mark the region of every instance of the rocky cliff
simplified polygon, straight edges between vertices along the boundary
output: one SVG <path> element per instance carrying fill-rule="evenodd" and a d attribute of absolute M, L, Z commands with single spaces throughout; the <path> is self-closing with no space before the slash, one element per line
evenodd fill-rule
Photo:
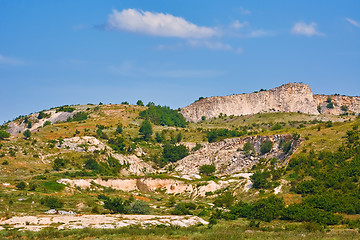
<path fill-rule="evenodd" d="M 173 164 L 174 166 L 174 170 L 180 174 L 199 174 L 199 166 L 214 164 L 216 167 L 216 173 L 227 175 L 239 172 L 245 172 L 249 170 L 263 159 L 270 159 L 275 158 L 277 162 L 273 165 L 279 165 L 284 164 L 293 152 L 299 147 L 301 140 L 299 139 L 295 140 L 292 135 L 273 135 L 271 136 L 253 136 L 227 139 L 214 143 L 206 143 L 202 144 L 202 148 Z M 265 154 L 261 154 L 260 148 L 263 143 L 268 140 L 271 141 L 273 145 L 269 152 Z M 252 147 L 252 151 L 248 153 L 242 150 L 244 147 L 245 143 L 250 143 Z M 290 147 L 285 154 L 282 147 L 285 142 L 290 143 Z"/>
<path fill-rule="evenodd" d="M 307 84 L 299 83 L 288 83 L 281 86 L 265 91 L 256 92 L 248 94 L 242 94 L 226 96 L 214 97 L 205 98 L 197 101 L 181 110 L 181 112 L 188 121 L 199 122 L 203 116 L 207 119 L 217 117 L 221 114 L 232 115 L 236 116 L 267 112 L 297 112 L 315 115 L 321 113 L 340 114 L 345 112 L 341 108 L 342 104 L 348 106 L 348 110 L 356 113 L 360 113 L 360 97 L 332 96 L 334 100 L 334 110 L 327 111 L 327 105 L 326 101 L 329 96 L 319 95 L 314 95 L 311 89 Z M 319 105 L 322 110 L 319 109 Z"/>
<path fill-rule="evenodd" d="M 338 115 L 348 113 L 352 113 L 359 114 L 360 112 L 360 97 L 354 97 L 335 95 L 314 95 L 314 101 L 316 105 L 317 107 L 318 105 L 318 111 L 322 114 L 331 114 Z M 330 106 L 329 108 L 329 104 L 330 102 Z"/>

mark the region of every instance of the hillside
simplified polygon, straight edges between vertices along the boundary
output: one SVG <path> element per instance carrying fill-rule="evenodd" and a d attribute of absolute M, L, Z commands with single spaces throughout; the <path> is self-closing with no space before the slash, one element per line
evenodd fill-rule
<path fill-rule="evenodd" d="M 147 106 L 139 106 L 124 104 L 63 106 L 20 117 L 1 126 L 1 130 L 11 134 L 0 139 L 0 214 L 3 219 L 0 229 L 18 228 L 39 230 L 51 225 L 59 229 L 75 229 L 79 225 L 96 228 L 119 228 L 132 225 L 154 226 L 153 232 L 159 232 L 162 225 L 187 227 L 199 224 L 193 230 L 204 237 L 213 228 L 227 232 L 230 225 L 243 230 L 277 229 L 287 235 L 285 229 L 293 229 L 295 235 L 311 228 L 323 230 L 327 229 L 337 236 L 347 236 L 349 226 L 357 228 L 360 210 L 356 207 L 360 201 L 357 192 L 359 188 L 359 131 L 360 119 L 355 115 L 320 114 L 317 110 L 314 114 L 298 112 L 291 107 L 300 104 L 305 112 L 308 106 L 318 107 L 312 95 L 306 101 L 290 103 L 281 102 L 282 108 L 290 112 L 278 112 L 256 113 L 240 116 L 226 113 L 199 121 L 187 122 L 178 111 L 151 104 Z M 344 199 L 349 202 L 346 208 L 319 206 L 318 199 Z M 256 99 L 271 99 L 269 93 L 292 89 L 285 85 L 284 89 L 264 91 L 250 97 Z M 282 210 L 270 216 L 257 212 L 260 204 Z M 298 94 L 309 92 L 309 88 L 304 85 Z M 340 103 L 335 95 L 332 101 L 337 107 Z M 349 103 L 349 112 L 358 110 Z M 295 211 L 302 212 L 305 217 L 299 218 Z M 194 215 L 189 218 L 173 215 Z M 94 224 L 89 223 L 96 218 L 100 220 Z M 307 214 L 315 211 L 318 217 Z M 153 214 L 148 217 L 135 214 Z M 42 218 L 46 223 L 38 225 Z M 188 230 L 180 230 L 186 235 Z"/>

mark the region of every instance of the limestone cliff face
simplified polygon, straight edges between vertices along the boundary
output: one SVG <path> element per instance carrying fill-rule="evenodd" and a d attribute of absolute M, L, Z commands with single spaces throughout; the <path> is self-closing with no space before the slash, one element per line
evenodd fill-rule
<path fill-rule="evenodd" d="M 289 159 L 291 152 L 295 152 L 301 143 L 301 139 L 295 140 L 292 135 L 273 135 L 269 136 L 253 136 L 237 138 L 226 139 L 222 141 L 214 143 L 206 143 L 202 144 L 202 148 L 173 164 L 175 171 L 181 174 L 199 174 L 199 166 L 213 164 L 216 166 L 216 173 L 227 175 L 239 172 L 245 172 L 249 170 L 262 159 L 269 159 L 273 158 L 277 159 L 276 165 L 282 165 Z M 273 144 L 271 151 L 263 155 L 260 152 L 261 145 L 267 140 L 270 140 Z M 287 155 L 284 153 L 281 146 L 281 142 L 291 142 L 291 148 Z M 238 151 L 244 148 L 245 143 L 249 142 L 253 149 L 250 154 L 247 154 L 243 151 Z"/>
<path fill-rule="evenodd" d="M 343 114 L 347 112 L 351 113 L 355 113 L 356 115 L 360 113 L 360 97 L 354 97 L 335 95 L 314 95 L 314 101 L 319 110 L 321 114 L 331 114 L 338 115 Z M 328 103 L 328 98 L 331 98 L 331 102 L 333 103 L 333 108 L 329 108 L 327 107 Z"/>
<path fill-rule="evenodd" d="M 234 95 L 227 96 L 213 97 L 202 99 L 182 109 L 181 112 L 188 121 L 199 122 L 204 115 L 207 119 L 211 118 L 218 117 L 220 113 L 228 115 L 235 115 L 235 116 L 252 114 L 266 112 L 298 112 L 310 114 L 320 114 L 317 110 L 317 106 L 314 100 L 312 90 L 308 85 L 300 83 L 288 83 L 276 88 L 255 93 Z"/>

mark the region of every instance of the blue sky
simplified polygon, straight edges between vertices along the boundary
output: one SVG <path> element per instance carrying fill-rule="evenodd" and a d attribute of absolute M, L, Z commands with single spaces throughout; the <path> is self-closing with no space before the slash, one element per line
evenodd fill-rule
<path fill-rule="evenodd" d="M 288 82 L 303 82 L 309 84 L 315 93 L 360 95 L 360 0 L 340 1 L 282 1 L 278 0 L 250 1 L 211 1 L 207 0 L 159 1 L 102 1 L 86 0 L 68 1 L 0 0 L 0 123 L 19 116 L 66 104 L 106 103 L 135 102 L 140 98 L 146 103 L 150 101 L 175 108 L 186 106 L 202 96 L 228 95 L 272 88 Z"/>

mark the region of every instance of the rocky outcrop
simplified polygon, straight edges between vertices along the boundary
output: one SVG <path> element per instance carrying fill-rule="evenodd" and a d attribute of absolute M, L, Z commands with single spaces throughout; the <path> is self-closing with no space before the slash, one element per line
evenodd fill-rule
<path fill-rule="evenodd" d="M 203 165 L 209 165 L 214 164 L 216 167 L 216 173 L 219 174 L 229 175 L 238 172 L 245 172 L 251 169 L 254 165 L 259 163 L 263 159 L 269 159 L 274 158 L 276 161 L 275 166 L 284 163 L 289 157 L 291 152 L 294 152 L 300 144 L 300 140 L 294 140 L 292 135 L 273 135 L 271 136 L 253 136 L 247 137 L 226 139 L 220 142 L 203 144 L 203 147 L 197 151 L 182 159 L 175 163 L 175 171 L 181 174 L 195 174 L 199 173 L 199 167 Z M 261 154 L 260 151 L 261 146 L 266 140 L 270 140 L 273 144 L 272 149 L 267 154 Z M 252 145 L 253 150 L 247 153 L 241 150 L 248 141 Z M 290 148 L 287 155 L 283 152 L 282 145 L 286 142 L 291 142 Z"/>
<path fill-rule="evenodd" d="M 181 112 L 188 121 L 197 122 L 204 117 L 208 119 L 217 117 L 221 114 L 232 115 L 236 116 L 245 115 L 268 112 L 296 112 L 316 115 L 320 113 L 323 114 L 331 114 L 338 115 L 346 113 L 351 113 L 360 114 L 360 97 L 354 97 L 335 95 L 314 95 L 311 89 L 307 84 L 299 83 L 288 83 L 279 87 L 264 91 L 256 92 L 248 94 L 242 94 L 226 96 L 204 98 L 193 103 L 181 109 Z M 327 105 L 328 96 L 333 100 L 334 108 L 328 108 Z"/>
<path fill-rule="evenodd" d="M 317 106 L 314 101 L 312 90 L 308 85 L 300 83 L 288 83 L 276 88 L 271 89 L 266 91 L 262 91 L 255 93 L 205 98 L 200 100 L 182 109 L 181 112 L 188 121 L 198 122 L 204 115 L 207 119 L 217 117 L 221 114 L 232 115 L 238 116 L 266 112 L 298 112 L 310 114 L 320 114 L 317 110 Z"/>
<path fill-rule="evenodd" d="M 314 101 L 317 107 L 319 112 L 322 114 L 329 114 L 338 115 L 342 114 L 351 113 L 359 114 L 360 112 L 360 97 L 354 97 L 335 95 L 314 95 Z M 328 106 L 330 102 L 332 103 L 332 107 L 328 107 Z"/>

